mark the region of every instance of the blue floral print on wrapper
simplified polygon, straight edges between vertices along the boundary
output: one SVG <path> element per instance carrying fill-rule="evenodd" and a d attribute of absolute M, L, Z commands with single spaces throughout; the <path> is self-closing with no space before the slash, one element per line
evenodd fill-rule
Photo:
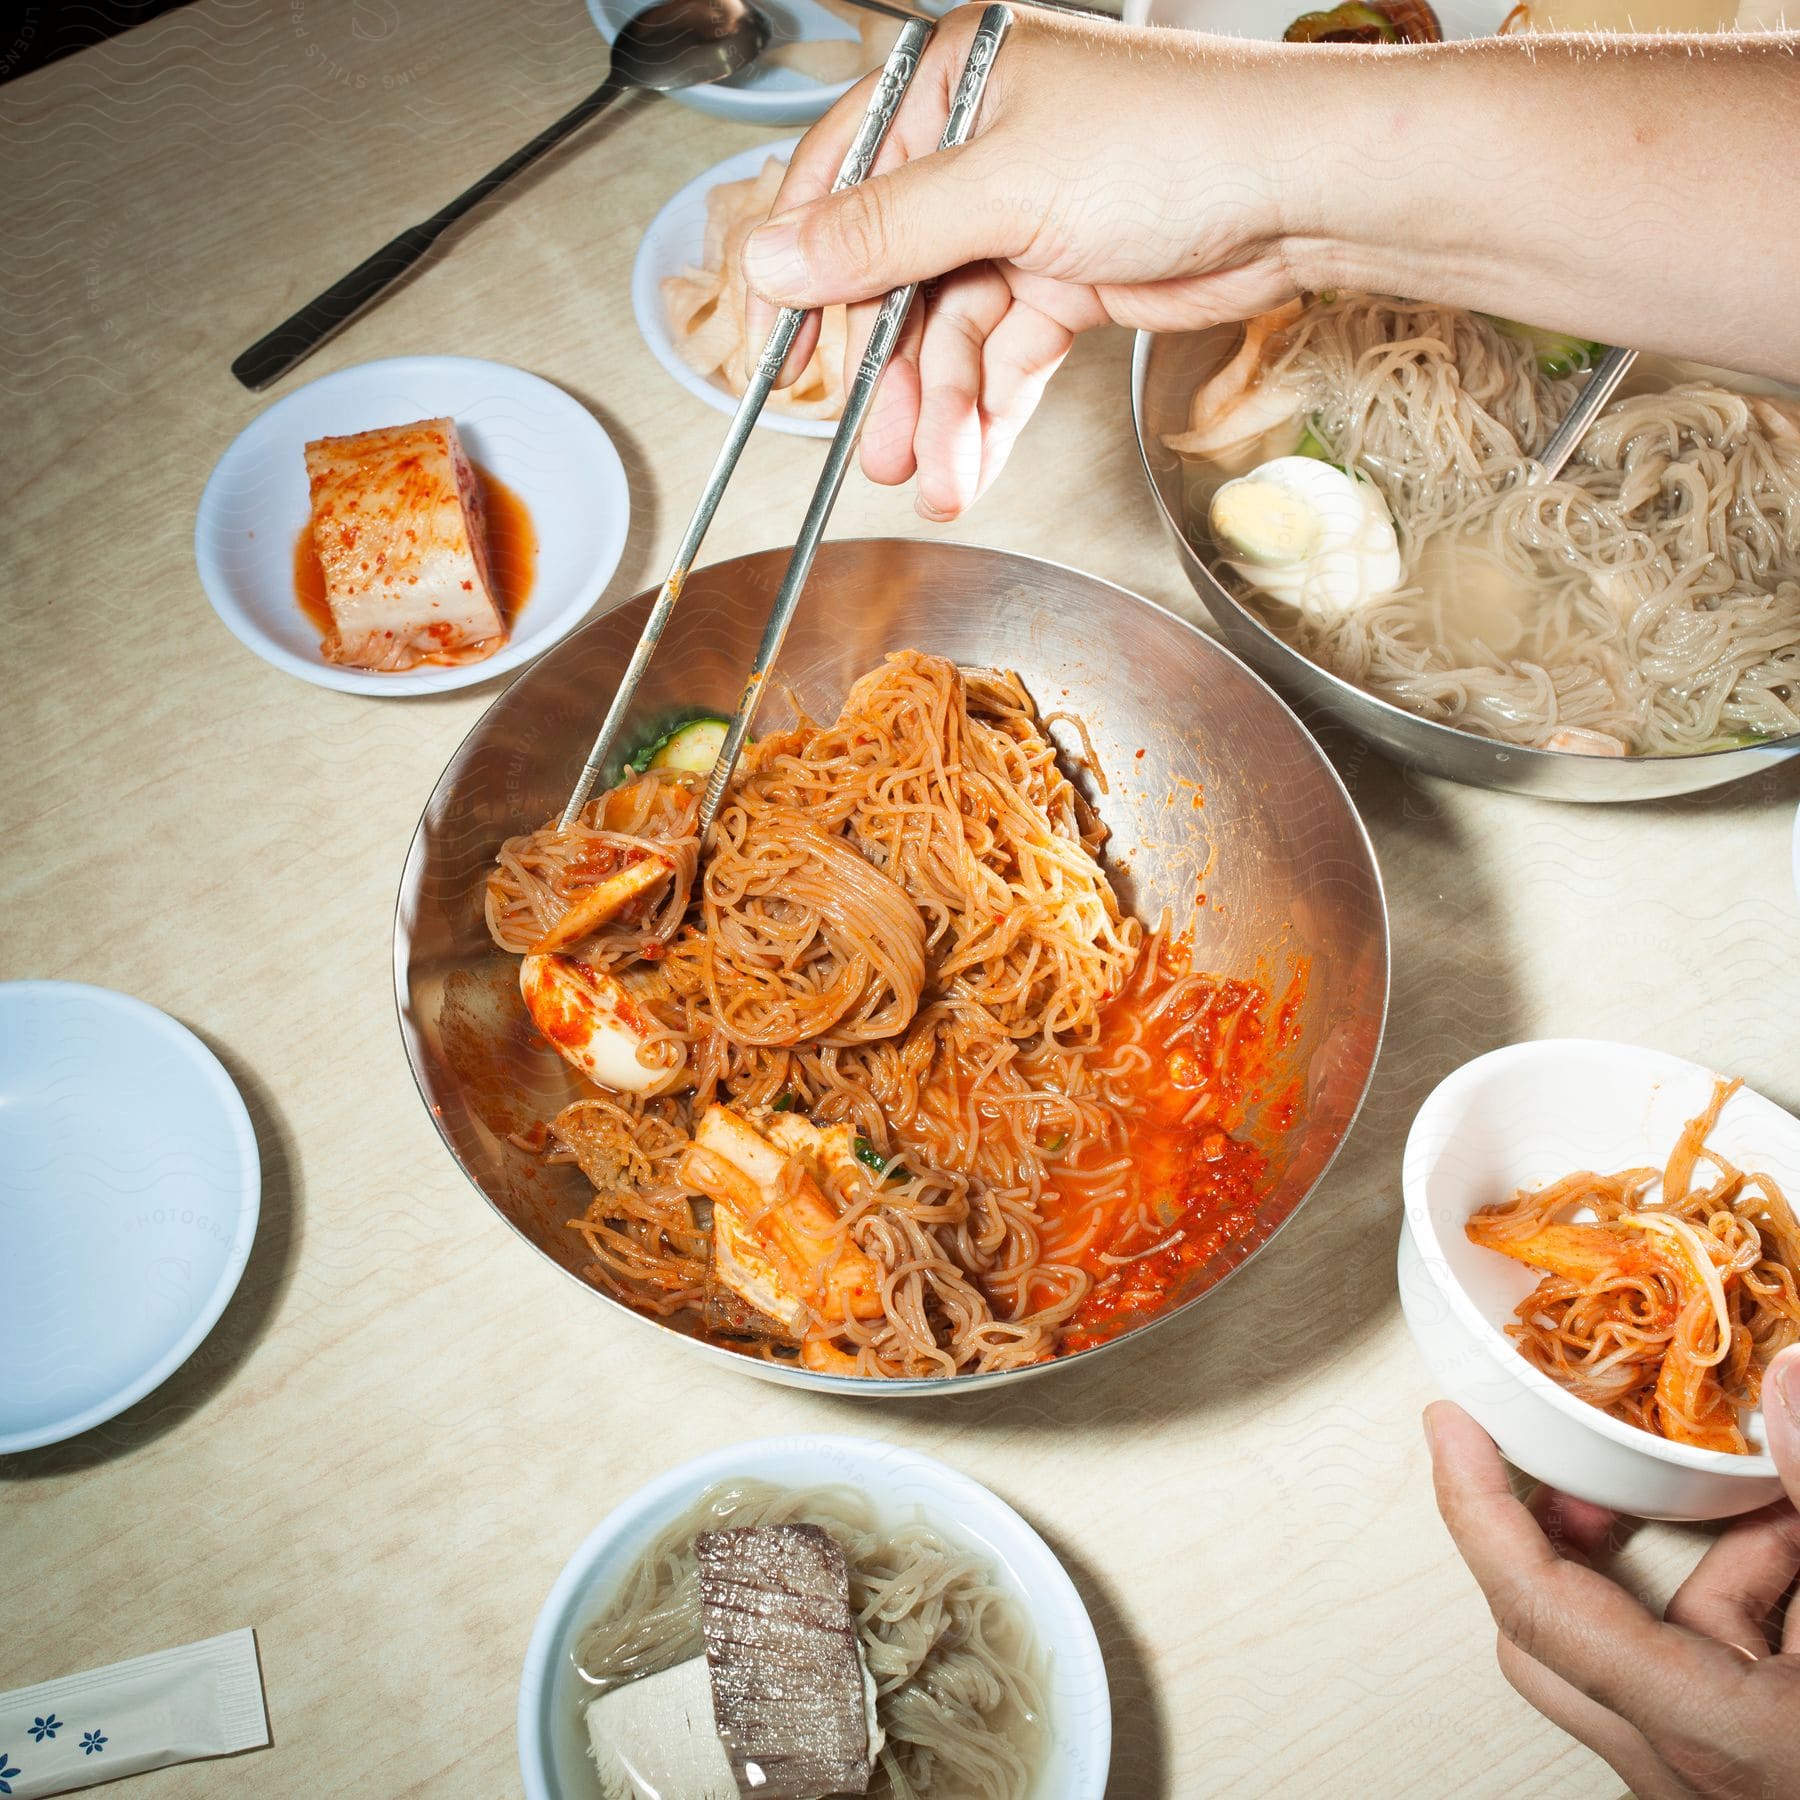
<path fill-rule="evenodd" d="M 84 1733 L 81 1740 L 81 1748 L 85 1756 L 102 1752 L 108 1740 L 101 1730 L 96 1729 Z"/>
<path fill-rule="evenodd" d="M 12 1763 L 9 1752 L 0 1751 L 0 1794 L 11 1795 L 13 1791 L 9 1779 L 21 1775 L 21 1769 Z"/>
<path fill-rule="evenodd" d="M 29 1731 L 34 1740 L 40 1743 L 47 1739 L 54 1739 L 58 1730 L 62 1728 L 62 1723 L 55 1714 L 35 1717 Z"/>

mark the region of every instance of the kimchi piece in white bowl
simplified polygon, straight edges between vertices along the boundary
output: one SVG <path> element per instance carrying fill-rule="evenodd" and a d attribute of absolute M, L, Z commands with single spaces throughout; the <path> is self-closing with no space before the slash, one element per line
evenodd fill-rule
<path fill-rule="evenodd" d="M 253 419 L 221 456 L 200 499 L 194 550 L 201 584 L 219 617 L 242 643 L 282 671 L 336 690 L 394 697 L 464 688 L 519 668 L 571 632 L 601 599 L 625 547 L 631 506 L 623 464 L 605 431 L 579 402 L 542 379 L 501 363 L 446 356 L 415 356 L 355 365 L 298 388 Z M 314 455 L 346 564 L 333 575 L 321 566 L 307 447 L 336 444 Z M 355 565 L 402 554 L 411 530 L 431 553 L 383 589 Z M 486 577 L 504 638 L 495 643 L 492 613 L 474 605 L 477 583 Z M 375 524 L 375 536 L 341 544 L 346 525 L 357 518 Z M 441 603 L 434 615 L 403 596 L 432 593 Z M 475 485 L 468 486 L 446 434 L 451 428 Z M 359 641 L 345 656 L 345 620 Z M 331 605 L 334 585 L 345 615 Z"/>

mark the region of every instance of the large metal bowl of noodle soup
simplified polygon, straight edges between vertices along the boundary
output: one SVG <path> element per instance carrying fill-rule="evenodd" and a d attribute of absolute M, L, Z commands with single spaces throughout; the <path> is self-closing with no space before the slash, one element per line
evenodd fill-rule
<path fill-rule="evenodd" d="M 1691 791 L 1752 774 L 1800 749 L 1800 398 L 1770 382 L 1643 358 L 1554 482 L 1537 479 L 1531 460 L 1579 391 L 1598 346 L 1477 313 L 1368 295 L 1307 296 L 1245 325 L 1137 339 L 1132 402 L 1144 468 L 1192 583 L 1233 646 L 1295 701 L 1345 723 L 1402 761 L 1457 780 L 1574 800 L 1631 800 Z"/>
<path fill-rule="evenodd" d="M 580 632 L 502 694 L 455 755 L 428 804 L 407 858 L 396 921 L 396 979 L 405 1046 L 435 1124 L 474 1185 L 522 1237 L 623 1319 L 736 1369 L 837 1392 L 892 1395 L 1015 1380 L 1085 1359 L 1185 1311 L 1265 1246 L 1320 1181 L 1356 1115 L 1378 1050 L 1388 985 L 1385 904 L 1369 843 L 1339 780 L 1296 718 L 1240 661 L 1183 621 L 1099 579 L 1035 559 L 967 546 L 872 539 L 823 547 L 769 699 L 703 857 L 693 834 L 699 793 L 787 559 L 773 550 L 697 571 L 687 585 L 600 791 L 567 833 L 554 824 L 653 597 L 647 593 Z"/>

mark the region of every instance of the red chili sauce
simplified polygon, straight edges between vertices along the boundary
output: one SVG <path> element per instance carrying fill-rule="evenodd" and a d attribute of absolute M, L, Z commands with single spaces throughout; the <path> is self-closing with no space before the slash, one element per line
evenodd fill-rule
<path fill-rule="evenodd" d="M 1193 984 L 1152 1024 L 1145 1018 L 1180 976 L 1166 962 L 1148 986 L 1115 1002 L 1103 1022 L 1108 1042 L 1140 1041 L 1151 1061 L 1130 1080 L 1132 1121 L 1128 1143 L 1137 1175 L 1135 1199 L 1111 1202 L 1111 1214 L 1078 1259 L 1095 1282 L 1062 1333 L 1059 1354 L 1072 1354 L 1121 1334 L 1162 1310 L 1195 1272 L 1239 1240 L 1256 1234 L 1271 1159 L 1265 1148 L 1239 1134 L 1249 1109 L 1261 1102 L 1280 1071 L 1273 1059 L 1296 1038 L 1298 1005 L 1304 994 L 1304 968 L 1297 972 L 1272 1017 L 1268 992 L 1256 983 L 1231 980 Z M 1290 1129 L 1302 1106 L 1298 1083 L 1291 1080 L 1258 1121 L 1264 1139 Z"/>

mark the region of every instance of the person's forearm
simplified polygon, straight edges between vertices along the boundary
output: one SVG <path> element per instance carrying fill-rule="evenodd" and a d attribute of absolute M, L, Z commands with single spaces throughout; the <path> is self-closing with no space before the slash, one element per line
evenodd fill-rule
<path fill-rule="evenodd" d="M 1286 115 L 1294 121 L 1295 154 L 1282 160 L 1281 204 L 1287 253 L 1296 277 L 1309 288 L 1366 289 L 1479 308 L 1597 339 L 1800 381 L 1800 39 L 1496 40 L 1358 55 L 1354 72 L 1335 53 L 1271 52 Z"/>

